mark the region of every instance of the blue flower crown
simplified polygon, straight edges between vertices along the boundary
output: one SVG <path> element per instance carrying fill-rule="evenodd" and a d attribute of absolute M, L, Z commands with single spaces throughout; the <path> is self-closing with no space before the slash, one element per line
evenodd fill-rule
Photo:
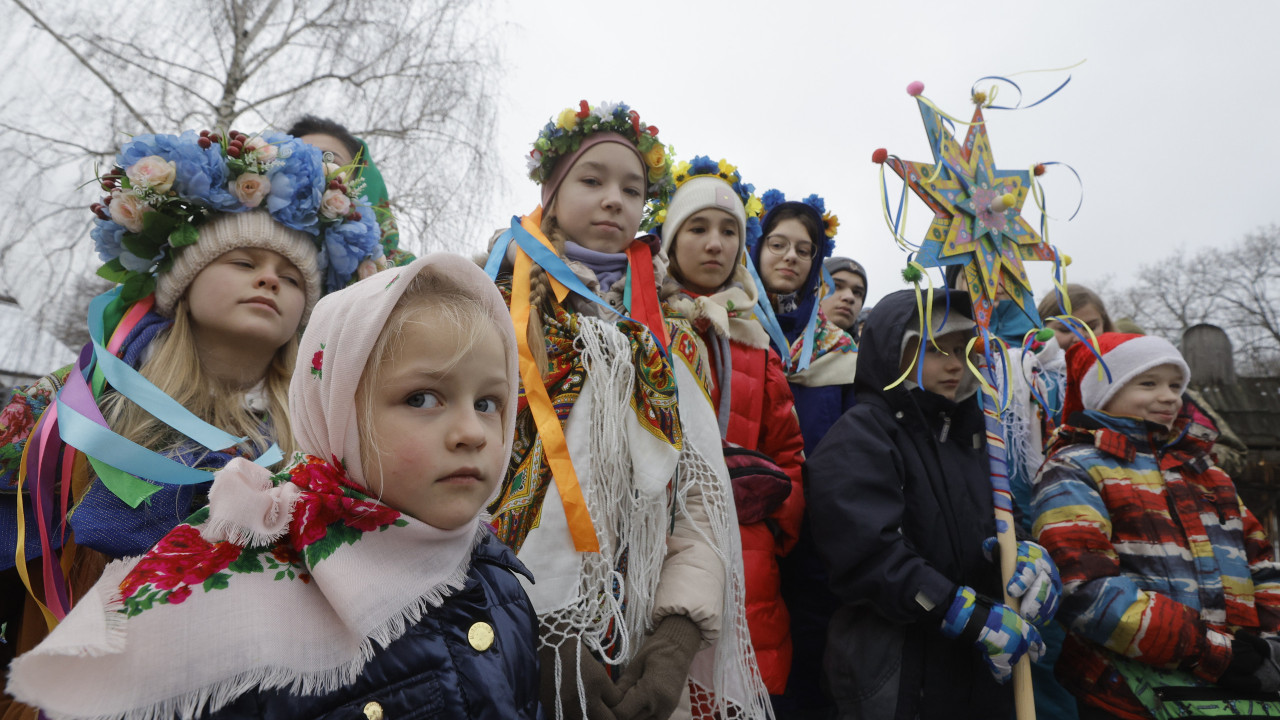
<path fill-rule="evenodd" d="M 157 276 L 171 269 L 177 251 L 198 241 L 197 228 L 217 212 L 238 213 L 264 206 L 277 223 L 316 237 L 319 269 L 325 274 L 325 293 L 345 286 L 363 260 L 380 255 L 380 226 L 363 193 L 364 183 L 355 167 L 325 163 L 320 150 L 289 135 L 272 133 L 250 136 L 236 132 L 188 131 L 178 135 L 137 135 L 118 152 L 113 169 L 97 179 L 109 195 L 90 207 L 97 217 L 91 236 L 103 264 L 97 274 L 123 286 L 122 300 L 130 303 L 153 293 Z"/>
<path fill-rule="evenodd" d="M 826 240 L 823 244 L 823 257 L 830 257 L 834 250 L 834 241 L 839 224 L 838 218 L 835 214 L 827 212 L 824 199 L 816 194 L 812 194 L 797 203 L 803 205 L 814 211 L 822 226 Z M 775 189 L 770 189 L 761 196 L 763 211 L 761 215 L 762 221 L 775 209 L 784 204 L 798 201 L 788 201 L 782 191 Z"/>
<path fill-rule="evenodd" d="M 700 176 L 715 176 L 726 182 L 740 199 L 744 205 L 746 220 L 744 231 L 746 247 L 754 247 L 762 232 L 761 218 L 764 210 L 761 200 L 754 195 L 754 185 L 743 182 L 738 168 L 726 160 L 712 161 L 709 156 L 699 155 L 690 160 L 677 163 L 672 173 L 674 188 L 677 190 L 692 178 Z M 671 198 L 669 194 L 666 198 L 651 200 L 648 214 L 653 218 L 655 227 L 662 224 L 665 220 Z"/>

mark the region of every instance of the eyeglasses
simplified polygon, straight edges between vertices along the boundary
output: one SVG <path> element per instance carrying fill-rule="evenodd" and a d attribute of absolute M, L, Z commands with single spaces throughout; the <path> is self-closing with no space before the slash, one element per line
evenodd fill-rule
<path fill-rule="evenodd" d="M 790 249 L 794 249 L 797 256 L 802 259 L 813 259 L 816 254 L 816 247 L 813 243 L 803 240 L 793 243 L 786 239 L 778 236 L 770 236 L 765 239 L 765 248 L 775 255 L 781 256 L 785 256 Z"/>

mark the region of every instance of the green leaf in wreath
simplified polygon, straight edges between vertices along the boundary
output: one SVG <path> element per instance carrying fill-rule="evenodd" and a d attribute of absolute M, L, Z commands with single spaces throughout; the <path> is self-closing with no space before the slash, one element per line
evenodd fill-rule
<path fill-rule="evenodd" d="M 195 243 L 198 238 L 198 233 L 195 227 L 188 223 L 181 223 L 169 234 L 169 243 L 174 248 L 184 247 Z"/>
<path fill-rule="evenodd" d="M 114 258 L 97 269 L 97 275 L 111 282 L 118 283 L 122 283 L 128 278 L 128 271 L 120 263 L 118 258 Z"/>
<path fill-rule="evenodd" d="M 153 234 L 144 230 L 144 233 L 124 233 L 121 238 L 122 246 L 131 253 L 141 259 L 150 259 L 155 257 L 163 243 Z"/>
<path fill-rule="evenodd" d="M 162 244 L 179 223 L 179 219 L 163 212 L 153 211 L 142 214 L 143 229 L 141 234 L 151 236 L 157 240 L 157 245 Z"/>
<path fill-rule="evenodd" d="M 122 300 L 127 303 L 131 303 L 141 299 L 152 293 L 155 287 L 155 281 L 153 277 L 149 275 L 140 273 L 133 273 L 125 282 L 122 287 L 121 296 Z"/>

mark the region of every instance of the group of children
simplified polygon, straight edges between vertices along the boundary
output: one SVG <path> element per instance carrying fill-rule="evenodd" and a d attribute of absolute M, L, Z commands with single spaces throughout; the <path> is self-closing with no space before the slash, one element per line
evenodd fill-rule
<path fill-rule="evenodd" d="M 91 308 L 91 343 L 77 363 L 16 394 L 0 418 L 0 535 L 13 562 L 4 566 L 6 635 L 14 651 L 3 717 L 88 717 L 869 718 L 1009 717 L 1012 665 L 1061 653 L 1056 674 L 1081 702 L 1045 707 L 1053 717 L 1171 717 L 1166 686 L 1214 692 L 1222 707 L 1280 692 L 1277 567 L 1261 529 L 1209 455 L 1210 429 L 1179 410 L 1189 371 L 1174 347 L 1160 338 L 1111 334 L 1098 299 L 1040 311 L 1059 334 L 1027 345 L 1015 314 L 1002 321 L 1027 356 L 1007 359 L 1020 382 L 1009 425 L 1030 429 L 1012 483 L 1022 526 L 1014 577 L 1001 579 L 979 385 L 965 361 L 975 329 L 964 293 L 944 290 L 925 305 L 908 289 L 880 300 L 856 343 L 850 333 L 867 293 L 866 270 L 832 254 L 837 221 L 816 194 L 794 202 L 775 189 L 758 196 L 732 164 L 700 156 L 678 164 L 637 112 L 623 104 L 581 102 L 544 126 L 528 159 L 542 202 L 492 238 L 482 263 L 442 253 L 415 260 L 398 250 L 368 149 L 338 125 L 308 117 L 288 134 L 190 133 L 134 137 L 105 177 L 92 236 L 118 289 Z"/>

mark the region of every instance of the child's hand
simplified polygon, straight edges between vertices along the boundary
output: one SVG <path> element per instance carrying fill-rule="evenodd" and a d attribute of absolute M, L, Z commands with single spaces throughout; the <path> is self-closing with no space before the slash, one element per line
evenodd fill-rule
<path fill-rule="evenodd" d="M 611 709 L 618 720 L 634 720 L 654 718 L 668 718 L 677 707 L 683 695 L 688 693 L 688 674 L 693 657 L 701 643 L 701 634 L 697 626 L 684 615 L 673 615 L 665 617 L 628 665 L 618 683 L 618 689 L 624 693 L 622 700 Z"/>
<path fill-rule="evenodd" d="M 1019 541 L 1014 573 L 1006 588 L 1010 597 L 1021 598 L 1019 613 L 1036 627 L 1042 627 L 1055 615 L 1061 600 L 1062 584 L 1056 565 L 1043 547 L 1033 542 Z M 988 560 L 992 560 L 998 547 L 997 538 L 991 537 L 984 542 L 983 548 Z"/>
<path fill-rule="evenodd" d="M 1034 661 L 1045 653 L 1045 646 L 1037 630 L 1009 607 L 977 594 L 972 588 L 962 586 L 957 589 L 941 627 L 943 634 L 948 637 L 971 641 L 982 650 L 989 669 L 998 682 L 1005 683 L 1011 676 L 1013 667 L 1025 653 Z"/>

